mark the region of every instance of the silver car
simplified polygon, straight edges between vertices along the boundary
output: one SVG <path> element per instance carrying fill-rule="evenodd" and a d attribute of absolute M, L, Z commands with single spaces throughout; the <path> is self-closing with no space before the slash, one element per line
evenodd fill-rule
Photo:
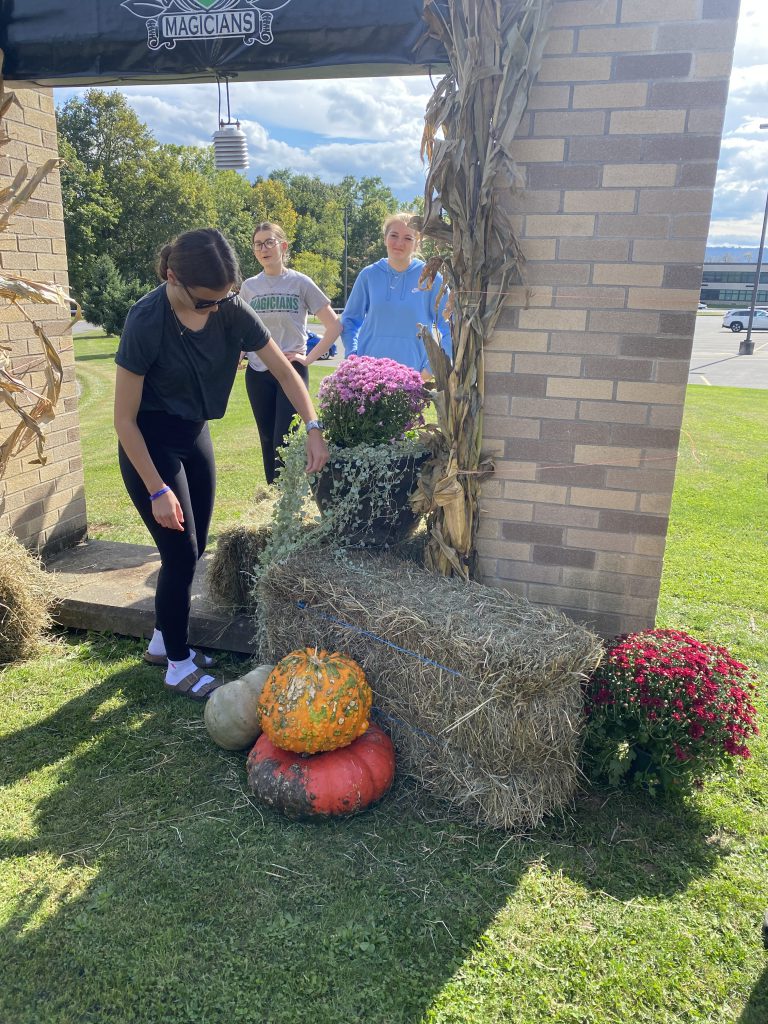
<path fill-rule="evenodd" d="M 728 328 L 735 333 L 739 333 L 748 326 L 750 315 L 750 309 L 737 309 L 727 311 L 723 318 L 722 327 Z M 768 330 L 768 313 L 765 309 L 755 309 L 752 331 L 763 330 Z"/>

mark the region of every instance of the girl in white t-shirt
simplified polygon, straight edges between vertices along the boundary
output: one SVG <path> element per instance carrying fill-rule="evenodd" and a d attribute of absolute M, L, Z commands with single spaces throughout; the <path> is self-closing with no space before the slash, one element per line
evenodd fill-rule
<path fill-rule="evenodd" d="M 331 307 L 329 299 L 310 278 L 287 267 L 288 240 L 282 228 L 274 222 L 263 222 L 256 226 L 253 236 L 254 254 L 263 268 L 261 273 L 244 281 L 239 295 L 259 316 L 306 386 L 309 364 L 328 351 L 341 332 L 341 322 Z M 266 482 L 271 485 L 281 465 L 275 451 L 282 445 L 296 411 L 277 379 L 255 352 L 249 354 L 246 372 L 246 388 L 260 437 Z M 322 341 L 307 355 L 307 314 L 316 315 L 326 330 Z"/>

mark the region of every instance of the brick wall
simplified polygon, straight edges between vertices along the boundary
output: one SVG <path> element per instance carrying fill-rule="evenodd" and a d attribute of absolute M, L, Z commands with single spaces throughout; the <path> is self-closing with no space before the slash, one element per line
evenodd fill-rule
<path fill-rule="evenodd" d="M 57 347 L 64 367 L 64 378 L 55 419 L 45 428 L 47 463 L 43 466 L 32 463 L 37 451 L 33 445 L 11 460 L 0 482 L 0 530 L 9 530 L 28 546 L 49 553 L 80 540 L 86 533 L 86 517 L 72 341 L 66 326 L 70 316 L 62 306 L 24 304 L 24 308 L 42 324 Z M 67 268 L 59 171 L 53 171 L 39 186 L 32 199 L 11 218 L 9 228 L 0 235 L 0 270 L 42 281 L 54 281 L 67 287 Z M 21 106 L 11 105 L 4 122 L 11 141 L 0 150 L 0 183 L 6 185 L 25 162 L 32 170 L 58 153 L 52 92 L 48 89 L 13 89 Z M 11 346 L 12 372 L 33 388 L 42 390 L 44 383 L 44 362 L 39 340 L 21 312 L 0 299 L 0 344 Z M 0 441 L 8 437 L 18 420 L 4 404 L 0 404 Z M 26 408 L 33 406 L 34 400 L 22 398 L 20 404 Z"/>
<path fill-rule="evenodd" d="M 608 635 L 654 624 L 687 376 L 738 12 L 738 0 L 554 0 L 545 58 L 532 91 L 514 153 L 526 186 L 510 199 L 527 265 L 525 286 L 511 295 L 487 351 L 485 448 L 496 456 L 496 474 L 484 488 L 478 548 L 483 581 L 521 593 L 535 603 L 555 605 Z"/>

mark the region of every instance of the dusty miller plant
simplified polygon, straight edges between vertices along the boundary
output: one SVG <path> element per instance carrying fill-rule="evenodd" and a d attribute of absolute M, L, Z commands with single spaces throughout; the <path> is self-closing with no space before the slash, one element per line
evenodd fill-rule
<path fill-rule="evenodd" d="M 385 444 L 363 444 L 343 448 L 329 444 L 329 466 L 337 459 L 344 460 L 344 478 L 333 483 L 332 502 L 319 513 L 312 498 L 312 481 L 306 472 L 305 432 L 299 428 L 292 431 L 280 452 L 284 464 L 275 485 L 278 493 L 269 536 L 252 574 L 252 586 L 258 607 L 258 590 L 261 579 L 272 564 L 283 561 L 302 550 L 329 544 L 342 549 L 353 543 L 353 535 L 366 525 L 369 518 L 387 518 L 394 506 L 392 496 L 401 481 L 401 460 L 405 457 L 424 455 L 426 449 L 423 437 L 417 432 Z M 257 645 L 265 657 L 269 649 L 264 617 L 256 615 Z M 361 517 L 361 497 L 365 494 L 366 520 Z"/>
<path fill-rule="evenodd" d="M 273 561 L 282 561 L 298 551 L 308 547 L 331 543 L 339 547 L 349 546 L 351 537 L 366 524 L 369 518 L 386 517 L 391 514 L 392 496 L 401 479 L 399 461 L 405 457 L 422 455 L 425 451 L 424 441 L 418 434 L 384 444 L 361 444 L 351 447 L 329 446 L 329 466 L 339 459 L 344 461 L 344 478 L 332 484 L 332 503 L 322 512 L 312 511 L 312 494 L 311 481 L 306 472 L 306 455 L 303 430 L 294 430 L 281 450 L 283 466 L 276 482 L 278 497 L 271 526 L 271 535 L 262 553 L 257 572 L 259 576 Z M 361 516 L 361 498 L 363 494 L 368 504 L 366 519 Z"/>

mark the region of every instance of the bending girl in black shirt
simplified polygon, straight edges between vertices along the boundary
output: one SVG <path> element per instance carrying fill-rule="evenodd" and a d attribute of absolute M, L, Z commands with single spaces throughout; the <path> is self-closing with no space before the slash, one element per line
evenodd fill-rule
<path fill-rule="evenodd" d="M 156 627 L 145 658 L 156 664 L 167 664 L 165 686 L 171 690 L 202 701 L 222 682 L 203 670 L 210 665 L 187 646 L 191 588 L 197 562 L 205 549 L 215 494 L 215 467 L 207 420 L 223 417 L 242 352 L 257 351 L 307 425 L 307 473 L 318 472 L 328 459 L 328 452 L 306 387 L 256 315 L 232 290 L 241 282 L 237 258 L 223 235 L 212 228 L 184 233 L 161 251 L 158 270 L 163 283 L 136 303 L 129 312 L 116 355 L 115 425 L 119 441 L 119 464 L 128 493 L 156 543 L 162 560 L 155 599 Z"/>

